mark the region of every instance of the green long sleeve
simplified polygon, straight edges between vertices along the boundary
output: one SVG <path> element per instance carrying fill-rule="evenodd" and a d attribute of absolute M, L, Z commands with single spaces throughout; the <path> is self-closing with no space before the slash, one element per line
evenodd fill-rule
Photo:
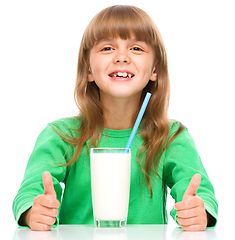
<path fill-rule="evenodd" d="M 64 182 L 66 175 L 66 167 L 58 167 L 58 165 L 66 163 L 66 158 L 65 153 L 68 147 L 68 145 L 63 141 L 61 139 L 52 128 L 49 126 L 42 131 L 37 140 L 34 148 L 27 164 L 23 180 L 18 193 L 13 203 L 13 210 L 17 224 L 22 213 L 23 213 L 33 205 L 34 199 L 35 197 L 44 193 L 42 178 L 43 171 L 48 171 L 51 173 L 55 190 L 57 195 L 57 198 L 61 203 L 62 189 L 60 182 Z M 57 223 L 58 225 L 58 218 Z"/>
<path fill-rule="evenodd" d="M 44 171 L 49 171 L 52 175 L 54 187 L 57 195 L 57 199 L 61 202 L 56 224 L 94 224 L 93 215 L 91 191 L 90 166 L 90 157 L 87 143 L 84 144 L 79 157 L 75 163 L 68 167 L 63 167 L 57 166 L 67 162 L 72 156 L 74 149 L 55 132 L 52 127 L 60 128 L 70 136 L 74 136 L 76 130 L 80 123 L 78 118 L 67 118 L 58 120 L 49 124 L 39 135 L 27 165 L 22 183 L 18 192 L 13 202 L 13 211 L 16 221 L 18 222 L 22 214 L 33 205 L 34 198 L 39 195 L 44 193 L 42 175 Z M 168 222 L 166 204 L 166 185 L 171 189 L 171 195 L 176 202 L 181 201 L 191 179 L 195 173 L 200 173 L 202 177 L 201 183 L 197 193 L 204 201 L 206 210 L 217 220 L 218 205 L 215 196 L 213 187 L 204 168 L 194 142 L 187 129 L 184 129 L 167 148 L 162 155 L 158 169 L 159 178 L 156 174 L 151 173 L 150 177 L 153 194 L 152 199 L 144 176 L 137 162 L 138 150 L 143 143 L 142 135 L 138 130 L 131 147 L 131 178 L 129 206 L 127 224 L 165 224 Z M 99 147 L 106 147 L 125 148 L 132 130 L 133 129 L 119 130 L 104 129 L 99 143 Z M 178 123 L 171 121 L 169 125 L 171 136 L 178 128 Z M 171 212 L 171 216 L 177 221 L 175 208 Z M 65 188 L 63 194 L 60 183 L 65 183 Z M 145 163 L 145 156 L 142 156 L 141 162 Z"/>
<path fill-rule="evenodd" d="M 208 213 L 216 220 L 218 207 L 214 192 L 214 189 L 206 172 L 202 163 L 194 142 L 192 138 L 189 134 L 187 129 L 185 129 L 178 136 L 170 145 L 166 151 L 165 157 L 164 168 L 164 181 L 171 190 L 170 194 L 174 198 L 176 202 L 182 201 L 184 193 L 188 187 L 190 182 L 191 178 L 197 173 L 201 174 L 201 182 L 197 192 L 197 195 L 203 199 L 205 207 Z M 176 214 L 176 210 L 173 208 L 171 212 L 173 219 L 177 220 Z"/>

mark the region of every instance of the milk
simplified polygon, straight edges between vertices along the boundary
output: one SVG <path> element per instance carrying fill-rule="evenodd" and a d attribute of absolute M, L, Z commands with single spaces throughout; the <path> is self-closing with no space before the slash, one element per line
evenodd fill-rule
<path fill-rule="evenodd" d="M 130 150 L 128 153 L 124 153 L 124 149 L 119 150 L 119 152 L 106 152 L 107 150 L 102 151 L 98 152 L 91 150 L 91 178 L 92 198 L 94 218 L 100 221 L 121 221 L 127 219 L 128 206 L 129 202 L 130 180 L 130 175 L 131 155 Z"/>

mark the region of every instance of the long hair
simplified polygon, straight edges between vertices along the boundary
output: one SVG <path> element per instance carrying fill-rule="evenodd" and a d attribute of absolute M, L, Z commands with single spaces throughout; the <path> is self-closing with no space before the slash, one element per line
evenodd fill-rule
<path fill-rule="evenodd" d="M 152 95 L 144 116 L 141 131 L 144 143 L 139 150 L 138 163 L 145 176 L 152 197 L 152 191 L 150 181 L 150 171 L 153 170 L 156 174 L 159 160 L 162 153 L 169 144 L 172 139 L 167 143 L 169 132 L 169 127 L 168 110 L 170 85 L 169 81 L 167 57 L 164 44 L 158 28 L 148 14 L 136 7 L 124 5 L 116 5 L 107 8 L 98 13 L 91 21 L 84 32 L 79 51 L 77 70 L 77 76 L 74 95 L 75 101 L 79 109 L 80 126 L 75 137 L 58 133 L 66 142 L 76 146 L 75 152 L 72 158 L 66 165 L 70 165 L 77 161 L 85 141 L 89 140 L 89 144 L 88 148 L 92 146 L 97 147 L 104 127 L 103 110 L 100 100 L 99 89 L 94 82 L 88 82 L 88 76 L 90 68 L 89 58 L 90 52 L 93 46 L 102 39 L 119 37 L 124 40 L 129 39 L 134 36 L 136 40 L 145 42 L 153 48 L 155 55 L 155 60 L 154 65 L 157 72 L 157 81 L 150 81 L 143 90 L 140 102 L 140 107 L 147 92 L 150 92 Z M 144 163 L 140 161 L 141 157 L 146 152 Z"/>

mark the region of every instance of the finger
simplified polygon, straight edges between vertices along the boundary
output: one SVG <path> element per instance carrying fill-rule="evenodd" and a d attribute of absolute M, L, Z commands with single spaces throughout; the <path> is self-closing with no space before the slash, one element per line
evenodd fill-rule
<path fill-rule="evenodd" d="M 51 229 L 51 225 L 42 224 L 42 223 L 33 222 L 30 226 L 31 230 L 36 231 L 49 231 Z"/>
<path fill-rule="evenodd" d="M 204 231 L 206 229 L 206 225 L 198 224 L 196 225 L 182 226 L 180 227 L 185 231 Z"/>
<path fill-rule="evenodd" d="M 38 196 L 34 199 L 34 203 L 35 207 L 40 208 L 39 211 L 41 211 L 41 208 L 44 207 L 48 208 L 55 209 L 59 208 L 60 204 L 60 202 L 56 199 L 53 197 L 46 195 L 43 194 Z"/>
<path fill-rule="evenodd" d="M 204 210 L 200 210 L 200 207 L 196 207 L 198 208 L 194 208 L 187 210 L 181 210 L 177 211 L 177 214 L 176 212 L 177 217 L 184 218 L 190 218 L 198 216 L 198 215 L 203 213 L 202 211 Z"/>
<path fill-rule="evenodd" d="M 39 213 L 46 216 L 51 217 L 56 217 L 58 214 L 58 209 L 56 208 L 49 208 L 41 205 L 37 207 L 36 205 L 33 210 L 34 212 Z"/>
<path fill-rule="evenodd" d="M 56 222 L 56 218 L 54 217 L 50 217 L 46 216 L 39 214 L 41 215 L 38 215 L 36 220 L 35 221 L 35 222 L 43 224 L 50 226 L 51 226 Z"/>
<path fill-rule="evenodd" d="M 56 198 L 56 193 L 54 189 L 52 178 L 50 173 L 46 171 L 46 172 L 43 173 L 43 179 L 44 193 L 45 195 L 49 195 L 55 198 Z"/>
<path fill-rule="evenodd" d="M 41 212 L 41 214 L 46 216 L 55 218 L 58 214 L 58 210 L 55 208 L 50 208 L 44 207 Z"/>
<path fill-rule="evenodd" d="M 187 189 L 184 194 L 183 199 L 183 201 L 186 200 L 190 197 L 195 196 L 200 184 L 201 179 L 201 175 L 199 174 L 195 174 L 192 178 Z"/>
<path fill-rule="evenodd" d="M 204 202 L 200 197 L 196 196 L 195 196 L 193 197 L 192 197 L 188 199 L 181 202 L 178 202 L 174 204 L 174 208 L 177 210 L 187 210 L 201 206 L 202 207 L 204 207 Z"/>
<path fill-rule="evenodd" d="M 56 199 L 44 199 L 41 203 L 42 206 L 46 208 L 53 209 L 58 209 L 60 206 L 60 202 Z"/>
<path fill-rule="evenodd" d="M 199 225 L 201 220 L 201 218 L 197 216 L 198 217 L 187 218 L 183 218 L 177 217 L 177 221 L 181 226 L 185 226 L 186 227 L 192 225 Z"/>
<path fill-rule="evenodd" d="M 37 223 L 44 224 L 50 226 L 51 226 L 56 222 L 56 218 L 54 216 L 52 217 L 53 216 L 48 216 L 44 215 L 40 212 L 35 212 L 33 211 L 30 219 L 31 225 L 32 227 L 32 225 Z"/>

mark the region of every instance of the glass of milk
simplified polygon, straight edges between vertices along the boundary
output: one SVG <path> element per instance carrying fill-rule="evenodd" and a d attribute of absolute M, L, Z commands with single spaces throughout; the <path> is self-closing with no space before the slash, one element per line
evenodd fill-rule
<path fill-rule="evenodd" d="M 92 196 L 93 212 L 95 224 L 96 227 L 125 227 L 126 225 L 128 210 L 129 203 L 130 181 L 131 157 L 131 149 L 119 148 L 92 148 L 90 152 L 91 168 L 91 182 Z"/>

